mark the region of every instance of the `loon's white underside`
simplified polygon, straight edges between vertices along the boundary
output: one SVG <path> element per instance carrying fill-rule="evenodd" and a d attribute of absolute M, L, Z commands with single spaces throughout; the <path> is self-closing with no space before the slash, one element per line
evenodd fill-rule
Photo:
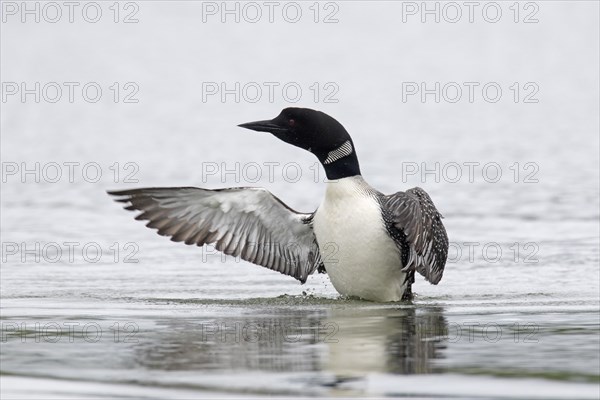
<path fill-rule="evenodd" d="M 400 301 L 406 289 L 406 274 L 402 271 L 401 254 L 397 246 L 386 230 L 380 205 L 371 189 L 361 176 L 356 176 L 328 182 L 325 199 L 314 215 L 314 230 L 325 268 L 335 289 L 342 294 L 374 301 Z"/>

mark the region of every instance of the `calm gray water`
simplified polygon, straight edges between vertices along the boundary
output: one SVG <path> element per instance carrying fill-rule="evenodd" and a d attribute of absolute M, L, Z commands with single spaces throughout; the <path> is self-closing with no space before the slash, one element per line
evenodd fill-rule
<path fill-rule="evenodd" d="M 341 2 L 324 4 L 298 3 L 302 14 L 296 24 L 293 5 L 279 2 L 270 24 L 265 6 L 257 23 L 254 5 L 239 2 L 240 21 L 225 13 L 221 23 L 221 2 L 122 2 L 117 16 L 112 3 L 100 2 L 101 18 L 93 24 L 95 7 L 80 3 L 70 24 L 66 6 L 55 24 L 56 10 L 40 2 L 40 23 L 28 15 L 22 23 L 20 3 L 3 3 L 2 39 L 1 190 L 1 393 L 3 398 L 169 398 L 289 396 L 396 396 L 426 398 L 599 398 L 600 374 L 599 159 L 599 27 L 597 2 L 560 2 L 499 3 L 501 18 L 493 24 L 495 6 L 479 2 L 471 24 L 465 5 L 457 23 L 454 6 L 439 2 L 440 21 L 421 20 L 420 2 Z M 435 287 L 418 278 L 413 303 L 381 304 L 340 298 L 325 275 L 312 275 L 304 286 L 289 278 L 205 249 L 175 244 L 145 228 L 104 193 L 109 189 L 149 186 L 264 186 L 299 211 L 315 210 L 324 192 L 323 173 L 310 155 L 266 135 L 236 128 L 238 123 L 273 117 L 289 104 L 320 109 L 338 118 L 353 136 L 365 179 L 385 194 L 419 185 L 428 191 L 443 214 L 452 245 L 444 279 Z M 422 85 L 433 92 L 421 98 Z"/>

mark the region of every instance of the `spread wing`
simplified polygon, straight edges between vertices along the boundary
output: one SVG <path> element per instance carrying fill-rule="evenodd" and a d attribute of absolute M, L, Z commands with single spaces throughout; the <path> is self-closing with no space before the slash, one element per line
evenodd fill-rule
<path fill-rule="evenodd" d="M 449 244 L 447 234 L 441 220 L 442 216 L 437 210 L 430 197 L 423 189 L 417 187 L 403 192 L 399 192 L 392 195 L 384 196 L 383 206 L 384 217 L 392 236 L 403 253 L 404 265 L 405 269 L 417 271 L 433 284 L 437 284 L 441 280 L 447 258 Z"/>
<path fill-rule="evenodd" d="M 312 214 L 303 214 L 293 211 L 267 190 L 260 188 L 239 188 L 210 190 L 192 187 L 177 187 L 173 188 L 150 188 L 107 192 L 117 197 L 116 201 L 127 203 L 125 209 L 143 211 L 135 218 L 139 220 L 148 220 L 147 227 L 158 229 L 158 234 L 171 237 L 173 241 L 193 245 L 214 244 L 217 250 L 293 277 L 304 283 L 309 275 L 322 263 L 312 225 Z"/>

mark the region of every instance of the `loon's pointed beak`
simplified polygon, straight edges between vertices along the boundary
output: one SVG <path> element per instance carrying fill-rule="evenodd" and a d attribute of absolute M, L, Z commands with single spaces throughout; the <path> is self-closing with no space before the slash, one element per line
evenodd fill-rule
<path fill-rule="evenodd" d="M 240 124 L 237 126 L 244 128 L 252 130 L 273 133 L 281 133 L 287 131 L 288 128 L 282 127 L 275 123 L 271 120 L 266 120 L 260 121 L 251 122 Z"/>

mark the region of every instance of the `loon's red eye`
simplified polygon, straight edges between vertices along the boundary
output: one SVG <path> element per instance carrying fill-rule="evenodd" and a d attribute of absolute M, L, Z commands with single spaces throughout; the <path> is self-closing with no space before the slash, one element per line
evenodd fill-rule
<path fill-rule="evenodd" d="M 294 126 L 295 124 L 295 120 L 293 119 L 289 119 L 288 123 L 290 127 L 291 126 Z"/>

